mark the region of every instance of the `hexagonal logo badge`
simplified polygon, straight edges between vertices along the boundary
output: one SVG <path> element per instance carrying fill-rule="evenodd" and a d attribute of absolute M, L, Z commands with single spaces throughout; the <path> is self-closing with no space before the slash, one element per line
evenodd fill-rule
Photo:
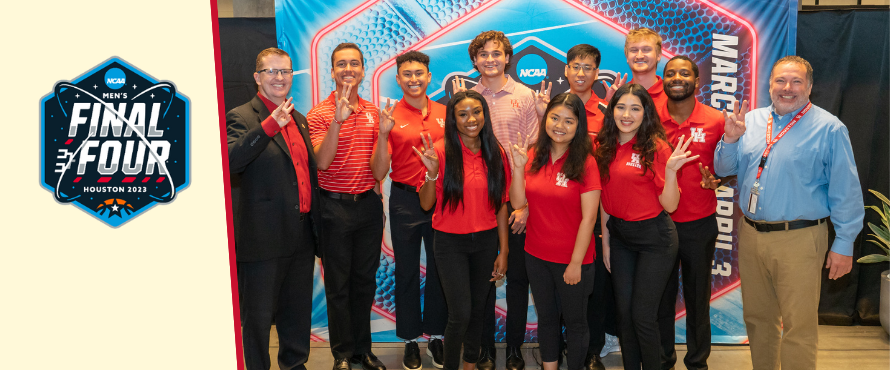
<path fill-rule="evenodd" d="M 110 226 L 118 227 L 160 203 L 169 203 L 189 184 L 190 162 L 190 139 L 189 135 L 190 105 L 189 99 L 177 91 L 173 82 L 158 80 L 119 58 L 112 57 L 71 81 L 59 81 L 51 92 L 40 100 L 41 119 L 40 182 L 61 203 L 71 203 Z"/>

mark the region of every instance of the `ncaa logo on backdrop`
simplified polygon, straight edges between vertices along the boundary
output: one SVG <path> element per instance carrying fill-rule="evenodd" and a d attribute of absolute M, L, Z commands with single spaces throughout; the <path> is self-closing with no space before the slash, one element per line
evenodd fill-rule
<path fill-rule="evenodd" d="M 547 62 L 540 56 L 533 53 L 529 53 L 522 57 L 517 64 L 516 68 L 519 79 L 526 84 L 531 85 L 540 83 L 547 75 Z"/>
<path fill-rule="evenodd" d="M 173 82 L 159 81 L 120 58 L 113 57 L 73 80 L 57 82 L 52 91 L 40 100 L 41 118 L 41 186 L 50 191 L 59 203 L 71 203 L 110 226 L 117 227 L 160 203 L 170 203 L 189 183 L 189 110 L 190 103 L 187 97 L 178 92 Z"/>

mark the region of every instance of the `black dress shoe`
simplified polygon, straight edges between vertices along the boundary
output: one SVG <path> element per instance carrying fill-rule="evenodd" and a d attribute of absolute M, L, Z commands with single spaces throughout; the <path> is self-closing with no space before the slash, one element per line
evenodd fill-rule
<path fill-rule="evenodd" d="M 584 367 L 585 370 L 605 370 L 605 365 L 601 362 L 601 358 L 599 355 L 595 354 L 588 353 L 588 354 L 585 360 Z"/>
<path fill-rule="evenodd" d="M 507 347 L 506 354 L 506 359 L 505 368 L 508 370 L 525 370 L 525 363 L 521 352 L 519 347 Z"/>
<path fill-rule="evenodd" d="M 431 359 L 433 366 L 437 368 L 443 368 L 443 353 L 444 347 L 442 339 L 432 339 L 428 344 L 426 352 Z"/>
<path fill-rule="evenodd" d="M 420 356 L 419 348 L 417 342 L 413 341 L 412 342 L 406 343 L 404 353 L 402 364 L 405 370 L 416 370 L 422 368 L 422 362 Z"/>
<path fill-rule="evenodd" d="M 496 358 L 496 348 L 492 347 L 490 348 L 482 347 L 481 351 L 480 356 L 476 364 L 476 370 L 495 370 Z"/>
<path fill-rule="evenodd" d="M 359 355 L 355 355 L 349 360 L 354 363 L 361 363 L 363 370 L 386 370 L 385 365 L 371 352 Z"/>
<path fill-rule="evenodd" d="M 333 367 L 333 370 L 350 370 L 351 368 L 349 361 L 350 360 L 346 358 L 342 358 L 340 359 L 335 359 Z"/>

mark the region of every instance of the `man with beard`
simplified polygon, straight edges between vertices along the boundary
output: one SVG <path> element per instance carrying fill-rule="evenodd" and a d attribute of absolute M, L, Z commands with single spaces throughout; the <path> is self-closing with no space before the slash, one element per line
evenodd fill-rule
<path fill-rule="evenodd" d="M 359 87 L 364 75 L 364 57 L 355 43 L 342 43 L 333 49 L 331 74 L 337 89 L 307 114 L 313 146 L 318 162 L 318 172 L 322 231 L 320 236 L 331 349 L 334 359 L 334 370 L 349 370 L 349 362 L 360 363 L 365 370 L 385 370 L 385 367 L 371 351 L 370 315 L 377 286 L 375 276 L 379 266 L 383 231 L 383 206 L 376 190 L 376 182 L 370 165 L 372 152 L 378 133 L 378 111 L 374 105 L 358 96 Z"/>
<path fill-rule="evenodd" d="M 725 114 L 725 134 L 715 151 L 715 171 L 720 176 L 738 175 L 740 207 L 745 216 L 739 227 L 739 267 L 745 320 L 754 369 L 816 369 L 818 313 L 823 263 L 830 279 L 837 279 L 851 271 L 853 243 L 863 226 L 864 210 L 862 193 L 847 128 L 832 114 L 812 104 L 809 99 L 813 84 L 813 71 L 809 62 L 797 56 L 785 56 L 773 65 L 770 78 L 771 106 L 747 112 L 747 102 L 736 104 L 732 114 Z M 836 236 L 829 252 L 827 220 L 830 215 Z"/>
<path fill-rule="evenodd" d="M 713 152 L 724 131 L 724 118 L 721 112 L 696 100 L 694 96 L 699 87 L 699 71 L 697 65 L 686 56 L 675 56 L 664 67 L 662 84 L 667 100 L 660 108 L 659 115 L 670 143 L 676 145 L 681 137 L 692 138 L 692 143 L 688 148 L 692 155 L 700 155 L 699 160 L 686 163 L 678 173 L 678 185 L 683 190 L 678 207 L 670 216 L 677 230 L 679 245 L 676 263 L 682 266 L 683 290 L 687 321 L 686 340 L 688 351 L 684 359 L 687 369 L 707 370 L 707 359 L 710 353 L 711 338 L 709 313 L 711 269 L 718 229 L 716 215 L 717 201 L 715 191 L 720 181 L 715 179 L 709 169 L 713 167 Z M 678 266 L 675 266 L 667 284 L 659 310 L 658 320 L 663 351 L 662 356 L 662 369 L 672 369 L 677 360 L 675 348 L 675 306 L 679 285 Z"/>

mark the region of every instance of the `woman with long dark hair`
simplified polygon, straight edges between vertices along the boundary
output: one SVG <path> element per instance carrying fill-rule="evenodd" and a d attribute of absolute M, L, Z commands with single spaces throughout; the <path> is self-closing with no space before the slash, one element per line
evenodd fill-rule
<path fill-rule="evenodd" d="M 508 244 L 507 186 L 510 182 L 510 173 L 504 152 L 493 133 L 488 106 L 481 94 L 471 89 L 454 95 L 446 107 L 444 139 L 434 143 L 423 137 L 423 152 L 415 148 L 427 170 L 426 181 L 420 189 L 420 204 L 425 211 L 434 208 L 432 223 L 434 231 L 434 251 L 441 282 L 448 307 L 448 322 L 445 330 L 444 351 L 444 369 L 458 370 L 460 362 L 460 351 L 463 344 L 464 369 L 473 369 L 479 357 L 484 307 L 494 281 L 503 278 L 507 268 Z"/>
<path fill-rule="evenodd" d="M 675 261 L 678 245 L 676 229 L 668 214 L 677 208 L 680 192 L 677 182 L 677 171 L 687 162 L 699 156 L 690 157 L 686 150 L 693 138 L 685 142 L 682 135 L 674 151 L 668 142 L 654 103 L 645 88 L 637 84 L 628 84 L 617 90 L 610 102 L 603 126 L 597 137 L 595 154 L 603 185 L 602 204 L 603 211 L 602 218 L 606 226 L 602 231 L 604 262 L 611 273 L 616 302 L 619 335 L 624 370 L 658 370 L 661 365 L 661 351 L 657 321 L 658 306 Z"/>
<path fill-rule="evenodd" d="M 518 138 L 519 145 L 512 145 L 513 169 L 514 177 L 510 191 L 512 207 L 519 208 L 529 205 L 525 250 L 526 267 L 538 317 L 538 335 L 544 370 L 557 370 L 561 337 L 560 313 L 564 319 L 567 339 L 568 369 L 577 370 L 583 367 L 588 347 L 587 302 L 593 288 L 595 246 L 592 234 L 598 211 L 601 188 L 597 164 L 592 154 L 592 143 L 587 131 L 587 122 L 584 104 L 579 97 L 571 93 L 562 93 L 553 98 L 548 105 L 541 123 L 536 144 L 526 152 L 526 144 L 522 138 Z"/>

